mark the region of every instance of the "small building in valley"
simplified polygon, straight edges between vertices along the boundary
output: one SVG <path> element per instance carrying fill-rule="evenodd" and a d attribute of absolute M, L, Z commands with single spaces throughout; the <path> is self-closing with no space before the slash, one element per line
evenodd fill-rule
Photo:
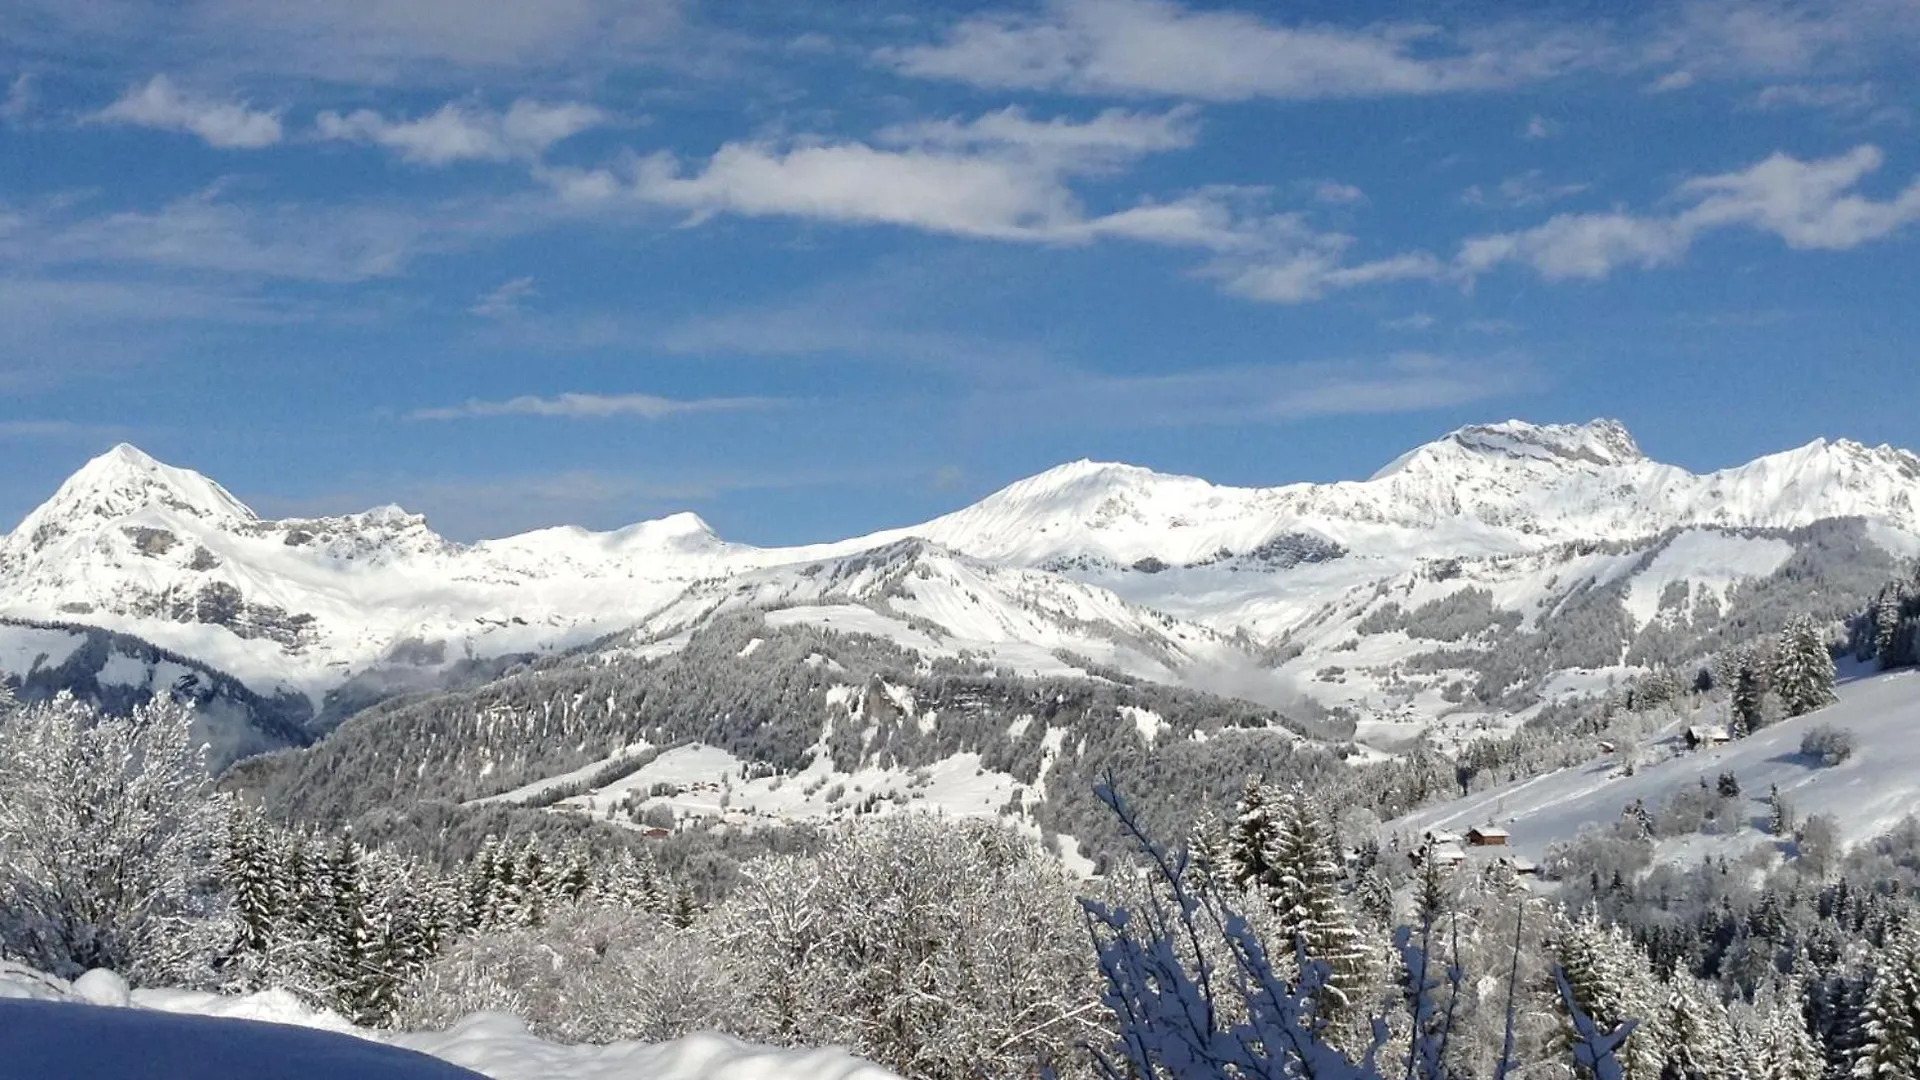
<path fill-rule="evenodd" d="M 1506 830 L 1489 825 L 1469 829 L 1466 835 L 1467 842 L 1475 847 L 1506 846 L 1510 838 L 1510 834 Z"/>
<path fill-rule="evenodd" d="M 1703 747 L 1717 746 L 1730 741 L 1730 734 L 1724 726 L 1716 725 L 1690 725 L 1685 732 L 1685 739 L 1689 749 L 1697 750 Z"/>

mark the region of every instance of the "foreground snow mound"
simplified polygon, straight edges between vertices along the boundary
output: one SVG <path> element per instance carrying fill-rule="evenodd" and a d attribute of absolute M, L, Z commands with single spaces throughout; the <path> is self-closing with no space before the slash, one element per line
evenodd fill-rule
<path fill-rule="evenodd" d="M 661 1044 L 623 1043 L 601 1046 L 568 1046 L 548 1043 L 529 1034 L 523 1022 L 511 1015 L 494 1013 L 473 1015 L 446 1032 L 397 1035 L 393 1041 L 477 1071 L 497 1080 L 734 1080 L 894 1080 L 893 1073 L 834 1049 L 777 1049 L 748 1044 L 723 1035 L 704 1032 Z"/>
<path fill-rule="evenodd" d="M 307 1080 L 476 1080 L 477 1074 L 420 1053 L 356 1037 L 289 1025 L 42 1000 L 0 1000 L 0 1073 L 25 1080 L 44 1078 L 96 1078 L 118 1080 L 257 1080 L 268 1077 Z"/>
<path fill-rule="evenodd" d="M 310 1009 L 282 990 L 232 997 L 190 991 L 129 989 L 116 974 L 93 971 L 70 983 L 0 960 L 0 1076 L 10 1080 L 94 1080 L 474 1080 L 479 1076 L 499 1080 L 898 1080 L 891 1072 L 835 1049 L 781 1049 L 754 1045 L 708 1032 L 665 1043 L 576 1046 L 553 1044 L 532 1035 L 518 1017 L 497 1013 L 475 1014 L 444 1032 L 389 1034 L 357 1028 L 333 1013 Z"/>

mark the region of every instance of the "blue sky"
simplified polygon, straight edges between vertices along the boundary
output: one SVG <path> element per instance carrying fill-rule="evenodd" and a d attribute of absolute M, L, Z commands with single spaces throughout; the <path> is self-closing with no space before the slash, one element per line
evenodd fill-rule
<path fill-rule="evenodd" d="M 1119 459 L 1242 485 L 1356 477 L 1463 422 L 1621 418 L 1656 458 L 1713 468 L 1824 436 L 1920 447 L 1920 1 L 1538 5 L 1207 4 L 1138 0 L 822 5 L 686 0 L 561 0 L 517 6 L 450 1 L 12 0 L 0 10 L 0 519 L 17 520 L 84 459 L 121 439 L 214 476 L 267 514 L 334 513 L 397 501 L 462 540 L 564 521 L 603 527 L 693 508 L 730 538 L 767 543 L 829 538 L 925 518 L 1066 459 Z"/>

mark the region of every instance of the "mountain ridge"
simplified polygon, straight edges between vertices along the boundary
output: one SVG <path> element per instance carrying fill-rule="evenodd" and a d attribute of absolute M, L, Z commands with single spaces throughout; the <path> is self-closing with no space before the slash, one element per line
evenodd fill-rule
<path fill-rule="evenodd" d="M 1029 670 L 1048 670 L 1059 652 L 1132 660 L 1131 675 L 1176 683 L 1224 663 L 1251 665 L 1244 684 L 1266 699 L 1321 689 L 1303 670 L 1274 675 L 1269 660 L 1294 637 L 1337 649 L 1345 618 L 1363 620 L 1382 588 L 1425 590 L 1422 566 L 1478 559 L 1459 584 L 1478 582 L 1529 623 L 1569 586 L 1551 565 L 1522 572 L 1502 563 L 1593 542 L 1642 546 L 1684 530 L 1794 529 L 1837 518 L 1860 518 L 1885 531 L 1895 547 L 1920 547 L 1920 458 L 1907 451 L 1828 439 L 1702 475 L 1649 459 L 1617 420 L 1567 425 L 1507 421 L 1463 427 L 1405 453 L 1368 479 L 1247 489 L 1085 458 L 1044 471 L 927 522 L 822 544 L 767 549 L 723 540 L 698 514 L 680 513 L 603 532 L 565 525 L 464 545 L 437 535 L 423 517 L 392 506 L 326 518 L 263 519 L 216 482 L 121 444 L 85 465 L 0 542 L 0 616 L 85 622 L 144 637 L 233 674 L 262 694 L 304 693 L 314 702 L 365 671 L 438 669 L 461 660 L 560 651 L 637 627 L 661 627 L 667 611 L 711 613 L 740 606 L 867 607 L 878 619 L 870 632 L 902 634 Z M 904 573 L 921 575 L 928 598 L 901 605 L 884 593 L 823 590 L 806 577 L 908 541 L 921 541 Z M 1727 549 L 1756 573 L 1781 564 Z M 1712 562 L 1716 542 L 1710 537 L 1693 564 Z M 1195 652 L 1165 645 L 1175 639 L 1205 644 Z M 1634 574 L 1630 558 L 1607 574 Z"/>

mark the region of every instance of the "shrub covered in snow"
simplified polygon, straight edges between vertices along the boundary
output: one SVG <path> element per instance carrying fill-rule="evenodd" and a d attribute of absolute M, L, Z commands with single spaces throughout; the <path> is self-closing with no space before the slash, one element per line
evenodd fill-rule
<path fill-rule="evenodd" d="M 1857 741 L 1853 730 L 1828 724 L 1819 724 L 1804 733 L 1800 746 L 1800 754 L 1818 759 L 1822 765 L 1830 767 L 1846 761 L 1853 753 Z"/>

